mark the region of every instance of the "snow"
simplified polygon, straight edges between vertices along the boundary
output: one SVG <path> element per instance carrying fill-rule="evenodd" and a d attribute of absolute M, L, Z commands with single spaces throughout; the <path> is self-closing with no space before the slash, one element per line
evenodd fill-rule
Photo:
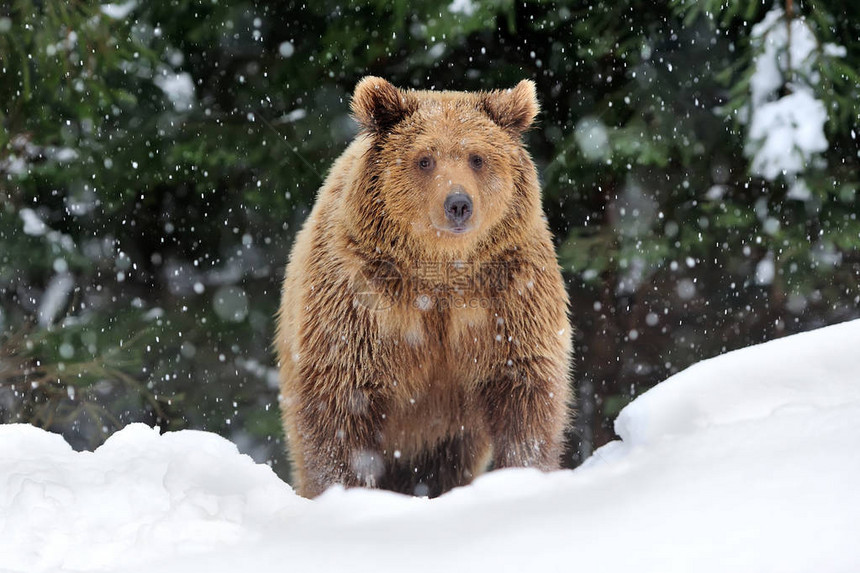
<path fill-rule="evenodd" d="M 176 111 L 187 111 L 193 108 L 195 101 L 195 92 L 193 80 L 189 73 L 185 72 L 175 73 L 163 68 L 159 73 L 154 76 L 153 81 L 163 92 L 172 103 Z"/>
<path fill-rule="evenodd" d="M 217 290 L 213 299 L 213 307 L 216 314 L 223 320 L 229 322 L 241 322 L 247 317 L 249 308 L 248 298 L 245 292 L 241 287 L 235 286 L 222 286 Z"/>
<path fill-rule="evenodd" d="M 23 233 L 30 236 L 41 236 L 50 230 L 48 227 L 35 211 L 29 208 L 21 208 L 18 213 L 23 223 Z"/>
<path fill-rule="evenodd" d="M 101 12 L 109 18 L 116 20 L 121 20 L 126 18 L 137 6 L 137 0 L 129 0 L 126 2 L 121 4 L 113 3 L 103 4 L 100 8 Z"/>
<path fill-rule="evenodd" d="M 4 426 L 0 443 L 0 556 L 0 571 L 53 571 L 63 568 L 74 571 L 104 571 L 133 568 L 137 562 L 148 562 L 160 554 L 179 556 L 233 542 L 236 538 L 250 540 L 275 517 L 285 518 L 291 510 L 307 503 L 300 499 L 264 465 L 256 465 L 229 442 L 213 434 L 188 430 L 159 436 L 158 431 L 136 423 L 115 434 L 94 453 L 75 453 L 61 437 L 24 425 Z"/>
<path fill-rule="evenodd" d="M 775 7 L 751 30 L 751 41 L 755 54 L 750 82 L 751 109 L 745 154 L 752 159 L 751 172 L 772 181 L 783 175 L 792 183 L 829 146 L 823 128 L 828 119 L 825 105 L 816 96 L 816 88 L 820 80 L 818 69 L 822 58 L 843 56 L 846 52 L 844 47 L 828 44 L 820 45 L 812 28 L 805 18 L 795 17 L 786 24 L 786 16 L 782 9 Z M 785 85 L 790 93 L 780 97 L 779 93 Z M 793 196 L 802 200 L 802 194 Z"/>
<path fill-rule="evenodd" d="M 287 58 L 291 57 L 295 52 L 295 48 L 293 43 L 289 41 L 285 41 L 280 44 L 278 49 L 279 53 L 282 57 Z"/>
<path fill-rule="evenodd" d="M 290 123 L 298 121 L 304 119 L 307 115 L 307 111 L 304 109 L 298 108 L 300 109 L 295 109 L 282 116 L 278 121 L 285 123 Z"/>
<path fill-rule="evenodd" d="M 786 195 L 787 198 L 803 201 L 809 200 L 812 196 L 812 193 L 805 181 L 802 179 L 796 179 L 790 187 Z"/>
<path fill-rule="evenodd" d="M 14 175 L 20 175 L 26 173 L 28 169 L 28 164 L 25 159 L 14 154 L 9 154 L 7 158 L 0 160 L 0 173 L 6 173 Z"/>
<path fill-rule="evenodd" d="M 827 114 L 824 104 L 807 92 L 799 91 L 762 105 L 753 114 L 748 133 L 750 143 L 746 149 L 748 155 L 752 156 L 752 170 L 766 179 L 773 180 L 784 174 L 796 174 L 804 172 L 815 154 L 826 151 L 828 144 L 824 131 L 824 126 L 827 120 Z"/>
<path fill-rule="evenodd" d="M 772 252 L 768 252 L 766 256 L 757 263 L 755 271 L 755 283 L 760 286 L 768 285 L 772 284 L 776 273 L 774 257 Z"/>
<path fill-rule="evenodd" d="M 579 469 L 545 474 L 525 469 L 492 472 L 433 501 L 379 491 L 331 489 L 315 501 L 301 499 L 267 467 L 239 454 L 233 444 L 212 434 L 190 431 L 161 434 L 142 425 L 132 425 L 115 434 L 95 453 L 75 453 L 60 437 L 26 425 L 0 426 L 0 571 L 223 572 L 248 571 L 537 571 L 586 570 L 636 572 L 860 571 L 860 492 L 856 477 L 860 471 L 860 320 L 774 341 L 701 362 L 635 399 L 618 417 L 615 428 L 621 439 L 601 448 Z"/>
<path fill-rule="evenodd" d="M 836 413 L 835 409 L 860 409 L 860 358 L 856 355 L 860 344 L 860 319 L 780 339 L 700 362 L 663 382 L 636 399 L 621 412 L 615 424 L 616 431 L 626 446 L 649 443 L 671 436 L 691 436 L 703 430 L 750 423 L 769 423 L 771 417 L 775 418 Z M 854 432 L 860 432 L 860 423 Z M 783 446 L 792 446 L 784 441 Z"/>
<path fill-rule="evenodd" d="M 821 58 L 842 56 L 846 53 L 844 47 L 831 44 L 820 46 L 813 30 L 805 18 L 795 17 L 786 23 L 786 15 L 781 8 L 774 7 L 752 29 L 750 40 L 756 54 L 750 79 L 750 100 L 751 106 L 745 153 L 752 161 L 751 169 L 753 173 L 771 181 L 783 176 L 793 185 L 821 153 L 827 150 L 828 145 L 823 126 L 827 121 L 827 111 L 823 102 L 816 97 L 816 87 L 821 79 L 818 70 Z M 787 86 L 789 93 L 780 97 L 779 93 L 783 86 Z M 804 200 L 803 193 L 795 193 L 792 198 Z"/>
<path fill-rule="evenodd" d="M 80 156 L 76 150 L 69 148 L 49 148 L 47 151 L 53 159 L 60 163 L 68 163 L 76 160 Z"/>
<path fill-rule="evenodd" d="M 51 279 L 39 301 L 39 305 L 37 314 L 39 326 L 47 327 L 54 323 L 64 309 L 68 301 L 68 298 L 75 286 L 75 280 L 71 273 L 64 271 L 56 273 Z"/>
<path fill-rule="evenodd" d="M 454 14 L 461 14 L 467 16 L 472 16 L 475 12 L 477 8 L 473 0 L 453 0 L 448 7 L 449 11 Z"/>
<path fill-rule="evenodd" d="M 759 53 L 755 59 L 753 75 L 750 80 L 750 85 L 753 107 L 758 107 L 770 100 L 786 81 L 785 76 L 790 58 L 792 73 L 811 78 L 815 72 L 814 68 L 818 43 L 814 33 L 803 18 L 792 18 L 791 23 L 791 34 L 789 38 L 784 11 L 779 8 L 772 8 L 761 21 L 753 27 L 751 33 L 751 41 Z"/>
<path fill-rule="evenodd" d="M 578 121 L 574 132 L 574 137 L 578 147 L 585 158 L 590 161 L 599 161 L 607 159 L 610 155 L 610 144 L 608 131 L 605 125 L 599 118 L 590 116 L 582 118 Z"/>

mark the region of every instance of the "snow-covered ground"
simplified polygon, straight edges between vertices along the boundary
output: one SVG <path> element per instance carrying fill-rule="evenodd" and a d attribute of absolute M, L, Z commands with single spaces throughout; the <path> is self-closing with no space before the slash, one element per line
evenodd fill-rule
<path fill-rule="evenodd" d="M 745 349 L 703 362 L 658 385 L 625 408 L 615 424 L 621 439 L 600 449 L 579 469 L 546 474 L 525 470 L 496 471 L 436 500 L 416 499 L 378 491 L 332 489 L 314 502 L 299 498 L 264 465 L 257 465 L 217 435 L 192 431 L 162 434 L 139 424 L 120 431 L 94 453 L 76 453 L 59 437 L 28 426 L 0 426 L 0 571 L 70 571 L 139 572 L 430 571 L 772 572 L 860 572 L 860 320 Z"/>

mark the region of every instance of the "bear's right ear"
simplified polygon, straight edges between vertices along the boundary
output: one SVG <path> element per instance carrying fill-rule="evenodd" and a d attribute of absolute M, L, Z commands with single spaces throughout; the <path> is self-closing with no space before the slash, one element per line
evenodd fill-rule
<path fill-rule="evenodd" d="M 358 83 L 352 98 L 351 105 L 353 116 L 363 129 L 371 133 L 381 133 L 390 129 L 417 109 L 417 103 L 411 95 L 381 78 L 371 76 L 367 76 Z"/>

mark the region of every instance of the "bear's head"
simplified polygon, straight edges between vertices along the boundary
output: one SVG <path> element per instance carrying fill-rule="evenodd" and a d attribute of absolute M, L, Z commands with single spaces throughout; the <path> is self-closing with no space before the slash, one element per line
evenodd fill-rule
<path fill-rule="evenodd" d="M 539 195 L 532 162 L 521 141 L 522 132 L 530 127 L 538 111 L 534 83 L 524 80 L 512 89 L 489 92 L 446 92 L 401 90 L 381 78 L 366 77 L 357 85 L 352 101 L 352 110 L 366 137 L 370 138 L 370 149 L 363 159 L 362 171 L 367 174 L 356 191 L 363 194 L 365 213 L 357 213 L 385 240 L 409 245 L 426 256 L 468 257 L 478 246 L 526 217 L 539 216 Z"/>

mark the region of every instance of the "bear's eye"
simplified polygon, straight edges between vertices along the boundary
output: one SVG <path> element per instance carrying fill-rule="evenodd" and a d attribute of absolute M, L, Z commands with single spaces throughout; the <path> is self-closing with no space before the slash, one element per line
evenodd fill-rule
<path fill-rule="evenodd" d="M 483 168 L 484 164 L 484 159 L 479 155 L 472 154 L 469 158 L 469 163 L 472 169 L 479 170 Z"/>
<path fill-rule="evenodd" d="M 418 161 L 418 165 L 420 169 L 424 171 L 428 171 L 432 170 L 435 166 L 435 159 L 430 156 L 422 156 Z"/>

